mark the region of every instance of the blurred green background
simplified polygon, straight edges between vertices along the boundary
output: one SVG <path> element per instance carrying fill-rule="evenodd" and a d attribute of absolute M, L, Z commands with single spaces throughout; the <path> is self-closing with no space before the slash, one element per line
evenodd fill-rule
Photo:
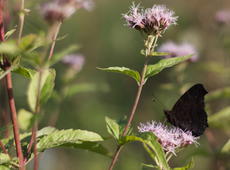
<path fill-rule="evenodd" d="M 141 70 L 144 61 L 139 51 L 143 48 L 143 38 L 139 32 L 124 26 L 125 22 L 122 18 L 122 13 L 126 13 L 133 1 L 127 0 L 95 0 L 95 8 L 91 11 L 80 10 L 72 17 L 63 23 L 59 37 L 66 36 L 66 38 L 57 42 L 55 53 L 73 44 L 77 44 L 82 47 L 76 53 L 82 53 L 85 57 L 85 64 L 81 72 L 77 74 L 74 83 L 89 83 L 93 87 L 90 91 L 78 93 L 72 97 L 63 100 L 61 106 L 50 99 L 45 105 L 44 115 L 40 123 L 40 128 L 48 125 L 51 116 L 59 109 L 60 114 L 56 124 L 57 129 L 65 129 L 69 128 L 78 129 L 84 129 L 97 132 L 103 136 L 108 137 L 105 124 L 105 115 L 115 119 L 120 119 L 129 114 L 137 88 L 135 82 L 131 79 L 121 75 L 112 73 L 108 73 L 97 70 L 96 67 L 123 66 L 139 70 Z M 216 89 L 226 87 L 230 85 L 230 26 L 218 24 L 215 20 L 215 12 L 221 9 L 230 9 L 230 0 L 220 0 L 216 1 L 204 0 L 183 1 L 179 0 L 144 0 L 135 2 L 140 3 L 145 7 L 150 7 L 154 4 L 166 4 L 167 7 L 174 10 L 179 19 L 177 25 L 170 27 L 160 39 L 158 45 L 168 40 L 172 40 L 180 43 L 184 41 L 192 43 L 198 49 L 199 55 L 199 60 L 195 63 L 189 63 L 183 71 L 179 71 L 179 66 L 165 70 L 146 83 L 133 124 L 134 131 L 138 131 L 136 127 L 139 123 L 154 120 L 164 121 L 164 117 L 163 110 L 171 108 L 181 94 L 181 89 L 185 90 L 191 85 L 197 83 L 203 83 L 207 90 L 211 92 Z M 99 170 L 106 169 L 110 163 L 110 159 L 104 156 L 82 150 L 67 149 L 63 148 L 50 150 L 40 155 L 40 169 L 45 170 Z M 173 166 L 182 166 L 191 158 L 190 155 L 194 153 L 195 165 L 194 169 L 200 170 L 209 169 L 217 169 L 222 168 L 227 169 L 226 165 L 216 167 L 215 165 L 223 162 L 218 162 L 219 158 L 215 157 L 213 153 L 225 143 L 230 135 L 230 129 L 227 131 L 222 131 L 218 129 L 211 129 L 217 144 L 213 147 L 204 134 L 199 141 L 201 145 L 195 146 L 190 146 L 173 158 L 171 164 Z M 141 163 L 152 163 L 148 156 L 140 144 L 129 144 L 122 152 L 115 169 L 118 170 L 139 170 L 143 168 Z M 37 1 L 26 1 L 26 7 L 31 10 L 25 21 L 24 35 L 31 33 L 37 33 L 48 30 L 48 26 L 43 20 L 38 11 L 39 4 L 46 1 Z M 17 107 L 18 109 L 28 107 L 26 101 L 26 93 L 25 89 L 29 81 L 17 75 L 13 75 Z M 209 114 L 215 113 L 229 104 L 229 100 L 223 99 L 219 99 L 209 103 Z M 55 89 L 59 91 L 64 88 L 61 82 L 62 76 L 67 66 L 61 63 L 56 65 L 57 75 Z M 105 142 L 105 144 L 112 153 L 115 148 L 115 143 L 111 140 Z M 12 12 L 11 16 L 12 21 L 9 26 L 11 28 L 17 24 L 16 14 Z M 13 3 L 8 5 L 12 10 L 17 7 L 17 1 L 12 1 Z"/>

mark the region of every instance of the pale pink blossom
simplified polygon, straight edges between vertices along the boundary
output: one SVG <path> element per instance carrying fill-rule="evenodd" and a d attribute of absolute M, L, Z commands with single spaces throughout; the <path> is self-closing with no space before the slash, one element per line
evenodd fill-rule
<path fill-rule="evenodd" d="M 176 154 L 176 149 L 179 148 L 183 147 L 190 144 L 197 144 L 197 141 L 198 137 L 194 137 L 190 131 L 183 131 L 182 129 L 172 126 L 169 127 L 159 122 L 151 121 L 153 122 L 148 122 L 144 124 L 142 122 L 138 127 L 139 132 L 151 132 L 157 137 L 159 142 L 162 146 L 163 148 L 166 152 L 170 152 L 174 154 Z"/>
<path fill-rule="evenodd" d="M 159 34 L 166 30 L 170 25 L 176 24 L 176 22 L 178 17 L 174 15 L 174 11 L 168 9 L 163 5 L 154 5 L 150 8 L 145 9 L 141 8 L 139 4 L 135 6 L 134 2 L 127 14 L 123 14 L 123 16 L 126 21 L 128 26 L 144 32 L 148 34 Z"/>
<path fill-rule="evenodd" d="M 80 71 L 82 68 L 85 62 L 85 57 L 83 55 L 79 54 L 72 54 L 65 56 L 62 60 L 63 63 L 69 65 L 70 67 L 71 68 L 77 71 Z"/>
<path fill-rule="evenodd" d="M 186 42 L 179 44 L 177 44 L 171 41 L 169 41 L 161 45 L 158 49 L 159 52 L 165 52 L 170 54 L 163 57 L 167 58 L 176 57 L 182 56 L 191 55 L 193 56 L 189 59 L 189 61 L 194 62 L 198 60 L 198 54 L 196 49 L 193 45 L 189 43 L 184 43 Z"/>
<path fill-rule="evenodd" d="M 40 7 L 40 11 L 41 13 L 48 22 L 51 23 L 59 21 L 63 21 L 64 19 L 68 18 L 74 14 L 78 9 L 83 8 L 87 10 L 88 10 L 92 9 L 93 5 L 93 1 L 91 0 L 54 0 L 52 1 L 44 4 Z"/>
<path fill-rule="evenodd" d="M 230 9 L 228 10 L 221 10 L 216 12 L 215 16 L 215 20 L 220 23 L 223 24 L 230 24 Z"/>

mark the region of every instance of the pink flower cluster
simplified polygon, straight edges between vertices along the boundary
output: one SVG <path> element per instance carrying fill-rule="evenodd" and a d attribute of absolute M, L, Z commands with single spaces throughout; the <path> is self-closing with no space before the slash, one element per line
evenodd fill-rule
<path fill-rule="evenodd" d="M 189 60 L 189 61 L 194 62 L 198 60 L 198 54 L 194 46 L 188 43 L 185 43 L 177 44 L 171 41 L 169 41 L 161 45 L 158 49 L 159 52 L 165 52 L 170 54 L 163 57 L 168 58 L 181 56 L 192 55 L 192 56 Z"/>
<path fill-rule="evenodd" d="M 77 71 L 80 71 L 81 70 L 83 66 L 85 61 L 85 57 L 83 55 L 79 54 L 73 54 L 65 56 L 62 60 L 63 63 L 68 65 L 73 69 Z"/>
<path fill-rule="evenodd" d="M 46 3 L 41 6 L 41 12 L 47 22 L 52 23 L 59 21 L 62 21 L 67 18 L 68 18 L 78 10 L 78 9 L 83 8 L 88 10 L 92 9 L 93 5 L 93 1 L 89 0 L 53 0 L 52 2 Z"/>
<path fill-rule="evenodd" d="M 215 15 L 215 20 L 220 23 L 223 24 L 230 24 L 230 10 L 219 10 L 221 11 L 217 11 Z"/>
<path fill-rule="evenodd" d="M 193 143 L 197 144 L 197 141 L 198 137 L 196 137 L 192 136 L 192 132 L 188 131 L 186 131 L 186 132 L 179 128 L 173 126 L 169 127 L 159 122 L 151 121 L 153 122 L 148 122 L 145 124 L 141 123 L 138 127 L 139 132 L 151 132 L 157 137 L 159 142 L 162 146 L 165 151 L 170 152 L 174 154 L 176 153 L 176 149 L 182 147 L 183 147 L 189 144 L 193 144 Z"/>
<path fill-rule="evenodd" d="M 168 9 L 163 5 L 155 5 L 151 8 L 144 9 L 140 7 L 140 5 L 135 6 L 135 4 L 133 4 L 127 14 L 123 14 L 123 16 L 126 21 L 128 26 L 144 32 L 148 34 L 159 34 L 166 30 L 169 26 L 176 23 L 178 17 L 174 16 L 174 11 L 172 11 Z"/>

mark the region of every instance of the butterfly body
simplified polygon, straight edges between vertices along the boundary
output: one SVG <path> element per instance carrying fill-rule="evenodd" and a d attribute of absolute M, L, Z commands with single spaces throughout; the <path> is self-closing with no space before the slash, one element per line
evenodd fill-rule
<path fill-rule="evenodd" d="M 191 131 L 193 136 L 199 136 L 203 134 L 205 130 L 208 126 L 207 118 L 207 114 L 205 111 L 204 106 L 205 108 L 204 100 L 204 96 L 208 93 L 205 89 L 202 84 L 197 84 L 193 86 L 187 91 L 182 95 L 173 107 L 171 111 L 164 111 L 168 121 L 169 122 L 173 125 L 180 128 L 185 131 Z"/>

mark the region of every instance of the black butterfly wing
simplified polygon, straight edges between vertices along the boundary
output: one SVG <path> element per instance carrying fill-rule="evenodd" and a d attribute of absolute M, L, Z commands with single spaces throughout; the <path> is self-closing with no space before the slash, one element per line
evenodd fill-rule
<path fill-rule="evenodd" d="M 193 86 L 192 86 L 188 91 L 183 94 L 173 107 L 174 108 L 170 111 L 165 111 L 165 115 L 166 115 L 168 121 L 173 125 L 182 129 L 183 130 L 188 130 L 192 132 L 193 136 L 198 136 L 202 135 L 204 131 L 208 126 L 207 119 L 207 115 L 204 109 L 205 105 L 204 104 L 204 96 L 208 93 L 205 89 L 202 84 L 197 84 Z"/>

